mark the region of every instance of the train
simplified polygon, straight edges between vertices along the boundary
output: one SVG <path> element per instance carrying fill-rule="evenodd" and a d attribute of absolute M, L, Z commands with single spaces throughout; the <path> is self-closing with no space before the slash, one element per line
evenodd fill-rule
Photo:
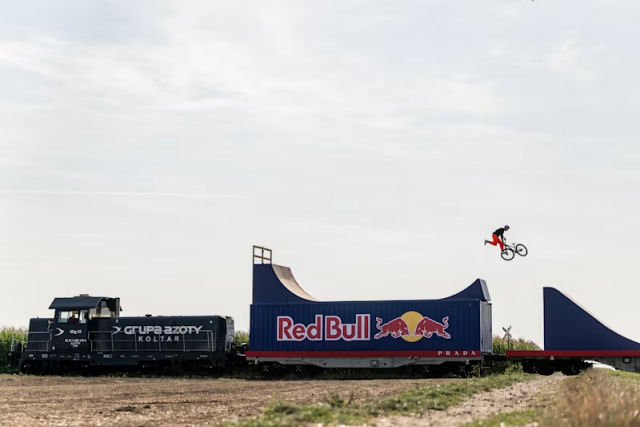
<path fill-rule="evenodd" d="M 193 316 L 155 316 L 123 317 L 119 298 L 84 295 L 54 299 L 49 308 L 54 311 L 52 318 L 34 318 L 30 320 L 27 341 L 13 346 L 13 359 L 21 372 L 54 373 L 116 369 L 176 373 L 192 370 L 219 372 L 240 367 L 254 368 L 266 373 L 342 368 L 355 369 L 384 369 L 407 368 L 425 372 L 470 373 L 508 361 L 521 364 L 525 371 L 546 374 L 561 371 L 567 374 L 576 374 L 589 365 L 590 361 L 599 361 L 627 371 L 640 372 L 640 344 L 614 332 L 557 289 L 547 287 L 543 289 L 545 349 L 538 351 L 507 351 L 505 356 L 492 353 L 492 305 L 487 283 L 479 278 L 457 293 L 442 299 L 363 301 L 319 301 L 307 293 L 295 278 L 290 268 L 272 263 L 272 250 L 256 245 L 252 250 L 253 262 L 252 297 L 248 345 L 236 343 L 233 317 L 225 315 Z"/>
<path fill-rule="evenodd" d="M 233 318 L 226 316 L 160 316 L 128 317 L 120 316 L 121 307 L 119 298 L 80 295 L 67 298 L 55 298 L 49 308 L 55 311 L 53 318 L 32 318 L 29 323 L 28 338 L 21 353 L 19 365 L 21 371 L 52 373 L 114 367 L 173 372 L 203 367 L 220 368 L 228 365 L 229 355 L 233 352 L 234 330 Z"/>

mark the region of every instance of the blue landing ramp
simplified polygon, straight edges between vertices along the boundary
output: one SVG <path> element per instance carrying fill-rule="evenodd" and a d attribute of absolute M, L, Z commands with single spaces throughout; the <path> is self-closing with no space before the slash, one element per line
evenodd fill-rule
<path fill-rule="evenodd" d="M 566 295 L 552 287 L 545 287 L 543 291 L 544 301 L 544 351 L 565 350 L 581 350 L 592 351 L 596 350 L 615 351 L 640 351 L 640 343 L 631 340 L 613 331 Z"/>

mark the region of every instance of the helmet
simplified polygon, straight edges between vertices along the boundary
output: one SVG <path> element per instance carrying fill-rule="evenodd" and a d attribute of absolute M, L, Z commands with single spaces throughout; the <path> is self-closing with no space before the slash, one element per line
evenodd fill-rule
<path fill-rule="evenodd" d="M 505 225 L 504 228 L 506 230 L 508 230 L 510 228 L 509 225 Z"/>

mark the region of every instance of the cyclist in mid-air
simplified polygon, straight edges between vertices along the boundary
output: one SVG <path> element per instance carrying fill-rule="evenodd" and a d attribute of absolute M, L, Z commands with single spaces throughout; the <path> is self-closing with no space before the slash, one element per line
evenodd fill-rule
<path fill-rule="evenodd" d="M 493 232 L 492 237 L 493 241 L 485 240 L 484 242 L 485 246 L 488 243 L 494 246 L 498 245 L 500 246 L 500 250 L 503 251 L 504 249 L 504 241 L 505 243 L 504 232 L 506 232 L 510 228 L 507 224 L 503 227 L 499 228 Z"/>

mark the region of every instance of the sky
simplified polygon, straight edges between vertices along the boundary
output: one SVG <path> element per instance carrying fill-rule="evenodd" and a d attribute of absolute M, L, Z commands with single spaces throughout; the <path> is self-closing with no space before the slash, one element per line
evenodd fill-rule
<path fill-rule="evenodd" d="M 301 285 L 319 300 L 435 299 L 450 296 L 480 277 L 486 280 L 492 297 L 494 334 L 511 325 L 513 335 L 543 343 L 542 286 L 553 286 L 565 292 L 615 330 L 640 341 L 638 326 L 640 177 L 638 53 L 640 2 L 514 0 L 406 1 L 137 1 L 0 1 L 0 326 L 27 326 L 29 317 L 47 317 L 52 298 L 83 293 L 121 297 L 125 315 L 217 314 L 234 316 L 237 329 L 248 330 L 251 293 L 251 245 L 273 248 L 274 263 L 290 266 Z M 530 255 L 505 263 L 495 247 L 482 245 L 494 229 L 509 224 L 508 240 L 527 244 Z"/>

